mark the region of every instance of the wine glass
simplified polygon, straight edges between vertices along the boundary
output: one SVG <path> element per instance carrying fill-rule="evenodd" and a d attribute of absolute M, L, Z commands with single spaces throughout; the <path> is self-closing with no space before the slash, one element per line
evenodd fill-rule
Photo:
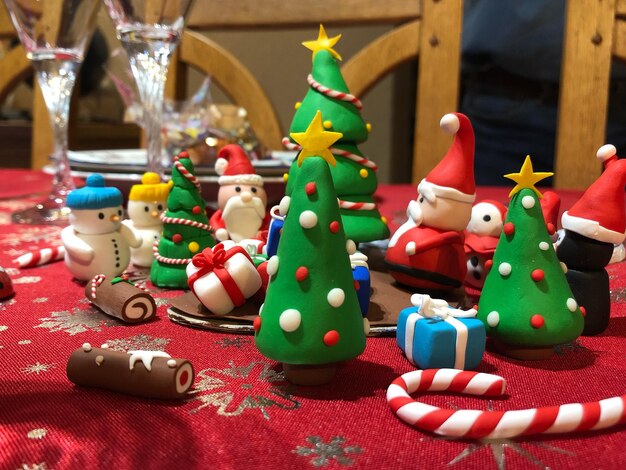
<path fill-rule="evenodd" d="M 54 149 L 51 158 L 55 170 L 52 190 L 49 197 L 34 207 L 13 214 L 13 220 L 18 223 L 37 224 L 66 224 L 68 211 L 65 207 L 66 196 L 74 188 L 67 153 L 68 141 L 67 130 L 70 100 L 75 81 L 84 58 L 85 51 L 95 28 L 97 13 L 100 4 L 99 0 L 3 0 L 6 6 L 18 35 L 34 68 L 49 114 L 53 133 Z"/>
<path fill-rule="evenodd" d="M 146 132 L 148 144 L 147 155 L 147 170 L 162 174 L 167 159 L 163 157 L 161 138 L 161 127 L 163 108 L 164 88 L 170 56 L 178 45 L 184 24 L 184 19 L 192 0 L 104 0 L 107 11 L 115 26 L 120 41 L 128 56 L 143 107 L 144 128 Z"/>

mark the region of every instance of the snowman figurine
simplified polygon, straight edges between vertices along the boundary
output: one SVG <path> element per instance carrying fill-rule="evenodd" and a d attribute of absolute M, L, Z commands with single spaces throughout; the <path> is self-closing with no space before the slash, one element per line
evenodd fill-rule
<path fill-rule="evenodd" d="M 130 220 L 124 220 L 124 224 L 131 228 L 142 241 L 140 247 L 131 249 L 131 261 L 133 265 L 140 267 L 150 267 L 154 258 L 153 251 L 153 246 L 160 238 L 163 226 L 160 216 L 166 206 L 166 201 L 172 184 L 162 183 L 158 174 L 152 172 L 148 172 L 143 175 L 140 184 L 133 185 L 130 191 L 127 210 Z"/>
<path fill-rule="evenodd" d="M 431 172 L 418 184 L 418 199 L 409 202 L 407 209 L 407 220 L 394 234 L 390 240 L 386 254 L 385 261 L 391 275 L 397 282 L 416 289 L 447 291 L 460 287 L 465 279 L 467 269 L 464 248 L 464 231 L 470 219 L 472 205 L 475 199 L 474 162 L 474 133 L 469 119 L 461 113 L 452 113 L 444 116 L 439 124 L 444 131 L 455 135 L 453 143 L 445 156 Z"/>
<path fill-rule="evenodd" d="M 465 285 L 478 290 L 482 289 L 489 265 L 502 232 L 507 209 L 502 203 L 492 200 L 483 200 L 472 206 L 471 217 L 465 232 L 464 248 L 467 261 L 467 274 L 465 280 Z"/>
<path fill-rule="evenodd" d="M 87 178 L 85 187 L 71 191 L 67 198 L 67 207 L 72 210 L 69 216 L 70 225 L 62 230 L 61 237 L 66 251 L 65 260 L 66 266 L 77 280 L 88 281 L 98 274 L 114 277 L 121 275 L 130 262 L 130 247 L 137 248 L 141 245 L 141 239 L 128 227 L 121 223 L 123 212 L 122 208 L 123 200 L 121 192 L 117 188 L 105 186 L 103 175 L 93 174 Z"/>

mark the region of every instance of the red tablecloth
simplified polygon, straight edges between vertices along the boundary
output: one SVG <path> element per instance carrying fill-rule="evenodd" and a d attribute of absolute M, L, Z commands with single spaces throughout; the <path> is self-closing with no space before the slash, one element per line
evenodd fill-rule
<path fill-rule="evenodd" d="M 327 386 L 312 388 L 291 386 L 283 380 L 278 366 L 255 350 L 252 336 L 238 336 L 187 328 L 171 322 L 166 315 L 168 299 L 180 293 L 150 288 L 159 304 L 157 321 L 134 326 L 124 325 L 98 312 L 84 298 L 82 286 L 73 281 L 62 262 L 20 271 L 10 261 L 23 253 L 58 241 L 59 228 L 10 225 L 9 214 L 33 201 L 23 194 L 46 189 L 47 178 L 31 173 L 0 171 L 0 262 L 14 279 L 16 297 L 0 302 L 0 468 L 145 468 L 436 468 L 507 469 L 532 468 L 622 468 L 626 463 L 623 427 L 595 433 L 496 441 L 452 441 L 423 433 L 396 419 L 385 400 L 386 387 L 397 375 L 413 370 L 392 338 L 369 338 L 364 354 L 341 367 L 335 380 Z M 610 265 L 613 315 L 609 329 L 598 337 L 585 337 L 559 348 L 552 359 L 538 362 L 519 362 L 487 352 L 479 370 L 500 374 L 508 380 L 508 394 L 502 399 L 485 400 L 446 394 L 430 394 L 423 400 L 439 406 L 501 410 L 595 400 L 622 394 L 626 389 L 626 264 Z M 189 399 L 176 404 L 134 398 L 98 390 L 74 387 L 66 378 L 65 367 L 69 353 L 87 341 L 96 346 L 107 342 L 114 349 L 163 349 L 174 357 L 189 358 L 196 369 L 195 386 Z M 416 193 L 412 186 L 381 186 L 379 194 L 383 211 L 394 225 L 403 221 L 406 204 Z M 478 196 L 506 200 L 505 189 L 481 189 Z M 564 208 L 570 206 L 576 193 L 564 193 Z M 34 178 L 28 186 L 17 184 L 18 178 Z"/>

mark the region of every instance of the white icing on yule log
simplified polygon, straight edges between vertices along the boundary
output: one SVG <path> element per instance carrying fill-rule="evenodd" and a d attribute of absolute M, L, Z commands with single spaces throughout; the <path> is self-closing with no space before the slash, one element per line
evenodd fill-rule
<path fill-rule="evenodd" d="M 129 366 L 130 370 L 133 370 L 136 362 L 140 360 L 148 371 L 151 371 L 152 363 L 153 359 L 158 357 L 165 358 L 171 358 L 170 355 L 162 351 L 149 351 L 137 350 L 135 351 L 129 351 Z"/>

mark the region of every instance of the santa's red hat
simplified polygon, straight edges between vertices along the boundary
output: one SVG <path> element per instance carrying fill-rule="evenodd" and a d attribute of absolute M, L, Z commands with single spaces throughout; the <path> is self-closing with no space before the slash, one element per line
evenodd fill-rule
<path fill-rule="evenodd" d="M 598 150 L 597 156 L 604 162 L 605 170 L 595 182 L 588 188 L 577 202 L 567 211 L 563 215 L 561 220 L 563 228 L 575 232 L 588 238 L 603 242 L 617 244 L 623 242 L 626 236 L 626 219 L 624 197 L 624 187 L 626 183 L 626 160 L 617 160 L 615 147 L 611 145 L 605 145 Z"/>
<path fill-rule="evenodd" d="M 240 184 L 258 186 L 263 186 L 263 180 L 261 176 L 256 174 L 254 169 L 244 150 L 239 146 L 235 144 L 230 144 L 221 148 L 218 154 L 218 158 L 215 164 L 215 170 L 220 177 L 218 181 L 220 185 L 229 185 Z"/>
<path fill-rule="evenodd" d="M 440 122 L 440 126 L 444 131 L 455 135 L 453 143 L 444 157 L 430 173 L 418 184 L 418 192 L 428 200 L 433 200 L 437 197 L 442 197 L 462 202 L 473 203 L 475 199 L 474 158 L 474 134 L 472 126 L 466 115 L 459 113 L 451 113 L 443 116 Z"/>
<path fill-rule="evenodd" d="M 540 203 L 542 211 L 546 225 L 551 224 L 555 230 L 557 226 L 558 222 L 558 216 L 560 208 L 561 201 L 560 196 L 556 193 L 552 191 L 546 191 L 542 193 L 543 198 L 540 199 Z"/>

